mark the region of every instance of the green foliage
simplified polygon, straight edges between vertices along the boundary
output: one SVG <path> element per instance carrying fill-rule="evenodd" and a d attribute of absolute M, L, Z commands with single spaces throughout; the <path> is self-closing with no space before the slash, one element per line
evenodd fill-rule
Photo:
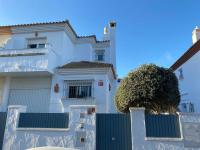
<path fill-rule="evenodd" d="M 119 87 L 118 88 L 115 98 L 115 104 L 118 111 L 126 113 L 129 112 L 129 108 L 132 107 L 145 107 L 146 110 L 152 112 L 156 113 L 165 112 L 174 112 L 176 111 L 180 101 L 180 95 L 178 87 L 178 81 L 175 75 L 172 70 L 157 66 L 153 64 L 149 64 L 147 65 L 143 65 L 134 71 L 129 73 L 127 77 L 124 78 L 121 82 Z"/>

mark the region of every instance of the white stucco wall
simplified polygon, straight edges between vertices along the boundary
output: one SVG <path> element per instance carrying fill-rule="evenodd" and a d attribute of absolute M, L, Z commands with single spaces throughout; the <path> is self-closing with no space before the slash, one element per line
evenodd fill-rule
<path fill-rule="evenodd" d="M 86 61 L 93 61 L 93 56 L 92 58 L 93 54 L 93 49 L 91 44 L 76 44 L 75 47 L 73 54 L 73 61 L 81 61 L 79 60 Z"/>
<path fill-rule="evenodd" d="M 72 106 L 70 110 L 70 112 L 69 129 L 65 129 L 61 130 L 57 129 L 47 129 L 49 130 L 41 129 L 21 129 L 17 128 L 18 120 L 20 112 L 25 112 L 26 108 L 23 106 L 10 106 L 9 109 L 7 118 L 7 122 L 5 132 L 3 146 L 3 150 L 23 150 L 38 147 L 47 147 L 45 146 L 54 147 L 75 148 L 77 148 L 75 142 L 76 144 L 76 132 L 81 130 L 85 132 L 86 134 L 85 145 L 81 147 L 78 147 L 78 149 L 83 150 L 94 150 L 95 148 L 95 125 L 95 113 L 91 114 L 92 115 L 87 115 L 87 108 L 92 107 L 94 106 Z M 79 129 L 80 115 L 80 113 L 84 113 L 86 114 L 85 118 L 80 121 L 84 123 L 84 129 Z"/>
<path fill-rule="evenodd" d="M 66 32 L 69 32 L 64 30 L 46 31 L 42 32 L 42 31 L 38 32 L 38 33 L 37 37 L 35 35 L 34 28 L 30 27 L 20 27 L 20 29 L 14 28 L 14 30 L 21 30 L 21 32 L 19 32 L 12 34 L 8 36 L 0 35 L 1 39 L 2 37 L 2 41 L 4 44 L 4 49 L 26 49 L 27 47 L 27 39 L 33 38 L 45 38 L 48 40 L 46 41 L 49 45 L 50 48 L 51 46 L 52 51 L 56 53 L 56 58 L 54 61 L 58 60 L 57 61 L 57 65 L 59 66 L 63 65 L 72 61 L 95 61 L 95 51 L 96 49 L 100 49 L 105 50 L 105 62 L 110 63 L 116 63 L 113 61 L 115 61 L 114 57 L 116 57 L 115 54 L 115 48 L 116 47 L 110 46 L 114 48 L 110 49 L 111 48 L 107 46 L 107 47 L 102 46 L 102 49 L 99 43 L 97 48 L 90 42 L 85 42 L 77 43 L 71 40 Z M 113 40 L 115 35 L 111 35 Z M 52 58 L 47 58 L 51 60 L 52 62 Z M 5 42 L 5 40 L 6 39 L 9 41 Z M 28 33 L 27 31 L 31 30 Z M 42 28 L 40 27 L 38 26 L 38 28 Z M 110 56 L 113 55 L 115 56 Z"/>
<path fill-rule="evenodd" d="M 115 112 L 115 109 L 113 100 L 114 94 L 113 96 L 113 91 L 115 91 L 115 86 L 113 85 L 115 80 L 112 81 L 107 73 L 97 72 L 93 72 L 90 70 L 80 70 L 74 72 L 69 73 L 70 71 L 68 73 L 60 74 L 59 73 L 54 75 L 53 77 L 51 91 L 50 112 L 58 112 L 69 111 L 69 106 L 72 105 L 96 105 L 96 109 L 98 113 L 104 113 Z M 75 99 L 63 98 L 64 94 L 64 80 L 91 80 L 92 82 L 92 97 L 87 99 Z M 57 93 L 54 92 L 54 87 L 57 82 L 59 86 L 59 92 Z M 98 83 L 101 79 L 103 82 L 103 86 L 98 86 Z M 109 85 L 110 83 L 112 87 L 111 86 L 112 91 L 109 91 Z"/>
<path fill-rule="evenodd" d="M 115 81 L 109 77 L 108 77 L 107 73 L 102 74 L 102 72 L 93 72 L 89 74 L 85 73 L 86 72 L 81 73 L 73 74 L 73 70 L 71 75 L 56 75 L 55 71 L 57 67 L 73 61 L 95 61 L 95 50 L 105 50 L 105 62 L 115 64 L 115 29 L 113 28 L 109 35 L 107 40 L 112 39 L 111 46 L 109 42 L 96 42 L 93 37 L 87 38 L 88 37 L 82 38 L 72 39 L 71 34 L 63 25 L 56 25 L 58 24 L 50 25 L 45 25 L 21 26 L 11 27 L 12 34 L 8 35 L 0 35 L 0 42 L 4 47 L 4 51 L 8 52 L 17 53 L 27 53 L 35 51 L 44 53 L 44 55 L 26 56 L 4 57 L 0 57 L 0 75 L 7 77 L 8 75 L 14 77 L 15 75 L 25 77 L 31 75 L 36 76 L 37 73 L 41 75 L 53 74 L 51 89 L 51 97 L 50 99 L 51 103 L 50 108 L 50 112 L 58 112 L 69 111 L 69 105 L 71 104 L 78 105 L 82 104 L 87 105 L 97 105 L 97 112 L 115 112 L 115 106 L 114 108 L 113 98 L 115 91 L 116 87 L 114 84 Z M 71 80 L 69 79 L 84 80 L 88 78 L 94 80 L 94 93 L 92 99 L 83 101 L 81 100 L 72 101 L 68 100 L 62 100 L 63 95 L 62 86 L 63 80 Z M 27 49 L 27 39 L 31 38 L 45 38 L 48 45 L 47 48 L 35 49 Z M 9 84 L 10 80 L 6 79 L 4 87 L 4 96 L 2 105 L 0 105 L 0 111 L 6 111 L 8 102 L 9 92 Z M 58 82 L 60 86 L 60 93 L 54 93 L 54 85 Z M 97 86 L 99 80 L 103 80 L 104 86 L 101 87 Z M 109 91 L 109 84 L 111 84 L 111 91 Z M 1 48 L 1 53 L 4 53 Z"/>
<path fill-rule="evenodd" d="M 3 94 L 4 90 L 5 78 L 0 77 L 0 107 L 3 101 Z"/>
<path fill-rule="evenodd" d="M 57 53 L 60 53 L 61 56 L 60 56 L 58 61 L 60 61 L 60 58 L 62 58 L 62 61 L 57 65 L 61 66 L 72 61 L 74 49 L 75 49 L 75 45 L 71 40 L 66 33 L 63 33 L 63 37 L 62 41 L 63 40 L 62 44 L 62 48 L 60 52 Z"/>
<path fill-rule="evenodd" d="M 4 34 L 6 35 L 1 35 L 0 38 L 0 47 L 4 47 L 6 43 L 7 43 L 10 38 L 11 35 L 9 34 Z"/>
<path fill-rule="evenodd" d="M 183 79 L 181 80 L 179 80 L 179 85 L 180 93 L 182 94 L 181 101 L 182 102 L 190 102 L 194 104 L 194 108 L 195 112 L 200 112 L 200 81 L 199 79 L 200 75 L 200 71 L 198 68 L 198 67 L 200 64 L 200 51 L 197 53 L 181 66 L 177 69 L 176 68 L 175 73 L 178 79 L 180 74 L 179 70 L 182 69 L 183 75 Z"/>
<path fill-rule="evenodd" d="M 4 82 L 3 91 L 2 96 L 3 94 L 2 98 L 2 102 L 0 106 L 0 112 L 6 112 L 7 110 L 9 96 L 10 84 L 11 78 L 9 77 L 5 77 L 4 80 L 5 78 Z"/>
<path fill-rule="evenodd" d="M 200 122 L 200 114 L 179 114 L 180 118 L 181 137 L 179 138 L 153 138 L 146 137 L 145 117 L 145 109 L 143 108 L 132 108 L 130 109 L 131 117 L 131 122 L 132 142 L 132 150 L 181 150 L 195 150 L 200 149 L 200 139 L 198 135 L 199 134 Z M 187 123 L 189 123 L 189 125 L 196 123 L 199 125 L 191 130 L 193 130 L 193 132 L 198 131 L 197 135 L 192 134 L 189 136 L 187 135 L 185 130 L 183 130 L 183 126 Z M 190 147 L 185 146 L 189 144 L 186 143 L 187 139 L 191 141 L 196 140 L 194 143 L 191 143 Z"/>

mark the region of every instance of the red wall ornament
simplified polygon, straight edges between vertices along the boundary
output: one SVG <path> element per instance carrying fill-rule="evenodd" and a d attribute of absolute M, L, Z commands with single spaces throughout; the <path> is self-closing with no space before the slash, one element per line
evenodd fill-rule
<path fill-rule="evenodd" d="M 96 109 L 93 107 L 87 109 L 87 114 L 90 115 L 91 115 L 91 114 L 96 112 Z"/>
<path fill-rule="evenodd" d="M 99 80 L 98 82 L 98 86 L 103 86 L 103 80 Z"/>
<path fill-rule="evenodd" d="M 54 87 L 54 92 L 57 93 L 59 92 L 59 86 L 57 82 Z"/>

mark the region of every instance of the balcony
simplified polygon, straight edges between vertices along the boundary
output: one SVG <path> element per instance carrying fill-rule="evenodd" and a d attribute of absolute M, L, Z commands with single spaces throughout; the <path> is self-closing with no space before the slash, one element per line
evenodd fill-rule
<path fill-rule="evenodd" d="M 52 47 L 45 47 L 47 48 L 43 48 L 25 49 L 0 49 L 0 73 L 8 73 L 13 72 L 11 73 L 18 72 L 47 72 L 52 73 L 54 68 L 57 66 L 56 60 L 57 61 L 56 57 L 57 57 L 56 53 L 50 48 Z"/>

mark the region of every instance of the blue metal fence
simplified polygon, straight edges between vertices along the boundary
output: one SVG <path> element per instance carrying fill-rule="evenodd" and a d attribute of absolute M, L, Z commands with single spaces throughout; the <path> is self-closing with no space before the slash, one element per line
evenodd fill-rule
<path fill-rule="evenodd" d="M 175 138 L 180 138 L 181 136 L 180 132 L 179 119 L 178 115 L 161 115 L 163 114 L 157 115 L 151 114 L 147 114 L 145 115 L 146 133 L 146 137 L 152 137 Z"/>
<path fill-rule="evenodd" d="M 0 112 L 0 150 L 2 149 L 3 143 L 4 134 L 6 122 L 7 114 L 6 112 Z"/>
<path fill-rule="evenodd" d="M 96 150 L 130 150 L 132 149 L 131 138 L 131 126 L 130 115 L 126 114 L 97 114 L 96 117 Z"/>
<path fill-rule="evenodd" d="M 69 114 L 67 113 L 21 113 L 19 119 L 18 127 L 21 128 L 68 128 L 69 118 Z"/>

